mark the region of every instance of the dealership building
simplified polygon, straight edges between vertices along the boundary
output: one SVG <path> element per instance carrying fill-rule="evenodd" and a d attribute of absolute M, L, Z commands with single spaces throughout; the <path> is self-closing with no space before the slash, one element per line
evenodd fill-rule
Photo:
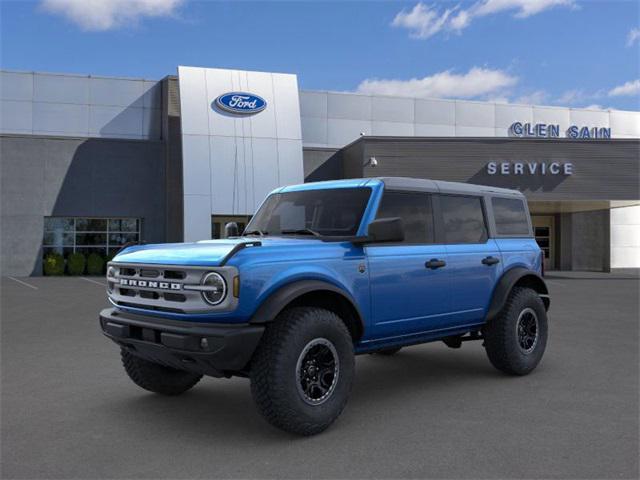
<path fill-rule="evenodd" d="M 267 193 L 281 185 L 339 178 L 401 176 L 465 182 L 518 189 L 528 197 L 536 239 L 545 253 L 547 269 L 604 271 L 640 267 L 640 112 L 600 110 L 299 90 L 297 76 L 289 74 L 189 67 L 179 67 L 176 75 L 155 80 L 9 71 L 1 71 L 0 141 L 1 205 L 0 269 L 3 275 L 41 275 L 43 258 L 48 252 L 111 254 L 127 242 L 174 242 L 221 238 L 226 221 L 245 225 Z"/>

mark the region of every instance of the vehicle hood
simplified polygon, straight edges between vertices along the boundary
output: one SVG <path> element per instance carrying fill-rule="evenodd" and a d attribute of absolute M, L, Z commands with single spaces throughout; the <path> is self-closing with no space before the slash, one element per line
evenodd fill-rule
<path fill-rule="evenodd" d="M 261 248 L 266 247 L 270 250 L 275 247 L 287 248 L 295 245 L 316 244 L 324 244 L 321 240 L 313 238 L 287 237 L 271 237 L 259 238 L 252 236 L 231 239 L 215 240 L 207 240 L 191 243 L 158 244 L 133 246 L 125 249 L 113 258 L 114 262 L 130 263 L 203 266 L 218 266 L 229 253 L 240 243 L 255 242 L 260 242 L 263 246 L 247 248 Z M 254 251 L 258 253 L 259 249 Z"/>

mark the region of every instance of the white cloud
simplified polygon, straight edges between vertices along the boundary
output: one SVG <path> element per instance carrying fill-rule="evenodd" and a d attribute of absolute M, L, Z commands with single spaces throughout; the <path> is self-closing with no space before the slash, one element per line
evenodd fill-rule
<path fill-rule="evenodd" d="M 530 105 L 541 105 L 549 102 L 549 95 L 546 91 L 542 90 L 537 90 L 530 93 L 524 94 L 520 96 L 516 99 L 514 103 Z"/>
<path fill-rule="evenodd" d="M 429 7 L 421 2 L 417 3 L 410 11 L 403 9 L 397 14 L 391 24 L 392 26 L 408 29 L 411 37 L 423 39 L 431 37 L 441 31 L 447 31 L 459 33 L 470 25 L 473 19 L 513 10 L 515 18 L 525 18 L 558 6 L 577 8 L 575 0 L 480 0 L 463 10 L 459 5 L 444 10 L 434 6 Z"/>
<path fill-rule="evenodd" d="M 595 110 L 607 110 L 602 105 L 596 104 L 593 104 L 583 107 L 584 109 Z"/>
<path fill-rule="evenodd" d="M 408 29 L 411 37 L 424 39 L 432 36 L 437 33 L 446 25 L 452 10 L 447 8 L 443 13 L 437 12 L 435 8 L 430 8 L 421 3 L 417 3 L 411 11 L 402 10 L 396 15 L 391 25 L 395 27 L 400 27 Z"/>
<path fill-rule="evenodd" d="M 471 98 L 492 95 L 498 96 L 499 92 L 515 85 L 518 81 L 517 77 L 509 75 L 503 71 L 484 68 L 474 67 L 464 74 L 457 74 L 450 71 L 445 71 L 421 78 L 415 78 L 407 80 L 387 79 L 367 79 L 360 83 L 356 90 L 361 93 L 426 98 Z"/>
<path fill-rule="evenodd" d="M 629 31 L 629 32 L 627 36 L 627 46 L 630 47 L 634 45 L 634 43 L 640 39 L 640 28 L 634 28 Z"/>
<path fill-rule="evenodd" d="M 103 31 L 124 26 L 130 24 L 134 24 L 142 18 L 147 17 L 162 17 L 173 16 L 184 0 L 42 0 L 41 5 L 44 11 L 63 16 L 84 30 L 95 31 Z"/>
<path fill-rule="evenodd" d="M 609 96 L 625 96 L 640 95 L 640 79 L 636 79 L 638 80 L 629 81 L 625 83 L 610 90 L 608 93 Z"/>

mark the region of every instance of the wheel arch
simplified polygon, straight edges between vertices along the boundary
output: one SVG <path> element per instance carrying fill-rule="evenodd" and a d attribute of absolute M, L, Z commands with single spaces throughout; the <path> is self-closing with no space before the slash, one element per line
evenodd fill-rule
<path fill-rule="evenodd" d="M 347 326 L 354 342 L 360 339 L 364 332 L 364 322 L 363 317 L 353 298 L 345 291 L 330 283 L 319 280 L 302 280 L 286 284 L 273 293 L 261 304 L 252 317 L 250 323 L 259 324 L 269 323 L 275 319 L 277 315 L 287 308 L 297 306 L 313 306 L 327 309 L 337 314 Z"/>
<path fill-rule="evenodd" d="M 538 273 L 523 267 L 515 267 L 504 273 L 495 287 L 486 318 L 487 321 L 495 317 L 501 311 L 505 304 L 511 291 L 516 287 L 523 287 L 530 288 L 537 292 L 543 301 L 546 310 L 548 310 L 550 305 L 550 300 L 548 288 L 544 280 Z"/>

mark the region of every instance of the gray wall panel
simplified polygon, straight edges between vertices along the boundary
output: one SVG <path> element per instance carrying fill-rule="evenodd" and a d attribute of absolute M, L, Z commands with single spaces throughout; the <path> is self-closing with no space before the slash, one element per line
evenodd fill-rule
<path fill-rule="evenodd" d="M 165 161 L 163 144 L 154 142 L 96 139 L 71 139 L 44 137 L 2 135 L 0 139 L 0 174 L 2 181 L 1 215 L 2 227 L 2 243 L 0 247 L 0 259 L 3 275 L 28 275 L 41 273 L 41 249 L 43 233 L 43 217 L 50 216 L 140 217 L 143 221 L 142 239 L 152 242 L 162 242 L 165 238 Z"/>
<path fill-rule="evenodd" d="M 361 176 L 403 176 L 465 182 L 519 189 L 533 200 L 640 200 L 638 173 L 640 169 L 640 140 L 588 141 L 510 139 L 388 139 L 365 137 L 345 151 L 364 145 L 363 156 L 353 158 L 355 163 L 362 162 L 370 156 L 375 156 L 379 163 L 378 167 L 361 169 Z M 487 174 L 487 162 L 572 162 L 574 175 L 493 175 Z"/>

